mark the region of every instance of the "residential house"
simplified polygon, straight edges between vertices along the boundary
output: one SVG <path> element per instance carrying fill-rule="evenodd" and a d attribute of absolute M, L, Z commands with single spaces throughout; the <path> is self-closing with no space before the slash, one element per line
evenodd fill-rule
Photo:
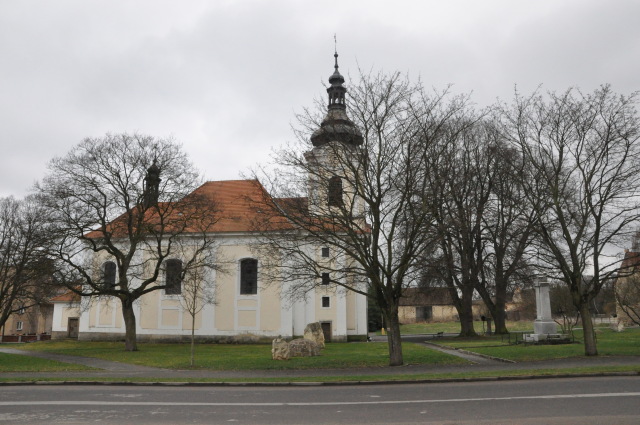
<path fill-rule="evenodd" d="M 399 318 L 402 324 L 429 322 L 440 322 L 458 320 L 458 316 L 457 311 L 454 306 L 448 288 L 444 287 L 414 287 L 405 289 L 399 303 Z"/>
<path fill-rule="evenodd" d="M 5 342 L 23 342 L 50 338 L 52 329 L 52 321 L 53 305 L 47 302 L 41 302 L 33 305 L 26 304 L 22 307 L 19 307 L 18 311 L 10 315 L 8 319 L 0 330 L 0 341 Z"/>
<path fill-rule="evenodd" d="M 616 303 L 616 315 L 619 320 L 626 325 L 636 325 L 640 324 L 640 235 L 636 234 L 631 249 L 625 249 L 624 256 L 617 278 L 614 283 L 614 288 Z"/>

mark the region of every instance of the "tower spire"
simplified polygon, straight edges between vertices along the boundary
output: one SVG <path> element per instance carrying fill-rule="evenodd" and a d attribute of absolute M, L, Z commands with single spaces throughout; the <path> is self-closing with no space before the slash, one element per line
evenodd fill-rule
<path fill-rule="evenodd" d="M 334 64 L 335 71 L 333 72 L 338 72 L 338 61 L 337 44 L 337 40 L 335 32 L 334 35 L 334 51 L 335 65 Z"/>
<path fill-rule="evenodd" d="M 343 76 L 339 72 L 336 34 L 334 34 L 334 73 L 330 76 L 329 81 L 331 85 L 327 90 L 329 97 L 329 104 L 328 106 L 329 110 L 334 109 L 339 109 L 346 110 L 345 99 L 346 89 L 343 85 L 345 81 Z"/>
<path fill-rule="evenodd" d="M 346 104 L 345 97 L 347 89 L 343 85 L 345 81 L 344 77 L 339 72 L 336 34 L 334 34 L 334 72 L 329 78 L 330 85 L 327 89 L 328 97 L 328 106 L 327 114 L 321 124 L 321 127 L 314 132 L 311 137 L 312 144 L 315 146 L 320 146 L 326 143 L 334 141 L 339 141 L 351 145 L 361 145 L 363 141 L 362 135 L 358 129 L 348 117 L 346 113 Z"/>
<path fill-rule="evenodd" d="M 157 163 L 157 157 L 154 157 L 152 165 L 147 169 L 147 173 L 144 180 L 145 183 L 143 199 L 144 205 L 145 208 L 149 208 L 158 204 L 159 196 L 159 188 L 161 180 L 160 175 L 160 169 Z"/>

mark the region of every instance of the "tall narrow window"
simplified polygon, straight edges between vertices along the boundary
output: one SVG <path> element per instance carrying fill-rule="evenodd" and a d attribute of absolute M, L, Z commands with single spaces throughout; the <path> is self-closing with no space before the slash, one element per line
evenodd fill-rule
<path fill-rule="evenodd" d="M 328 258 L 329 256 L 329 248 L 327 247 L 323 247 L 321 250 L 321 254 L 323 258 Z"/>
<path fill-rule="evenodd" d="M 16 330 L 18 331 L 22 331 L 23 329 L 23 322 L 21 321 L 17 321 L 16 324 Z"/>
<path fill-rule="evenodd" d="M 171 259 L 166 261 L 165 280 L 166 289 L 165 290 L 165 294 L 170 295 L 177 295 L 181 294 L 182 266 L 182 261 L 175 259 Z"/>
<path fill-rule="evenodd" d="M 338 176 L 334 176 L 329 179 L 328 190 L 328 205 L 331 206 L 338 206 L 338 207 L 343 205 L 343 188 L 342 179 Z"/>
<path fill-rule="evenodd" d="M 103 287 L 106 289 L 113 289 L 116 285 L 116 276 L 117 268 L 116 264 L 112 261 L 106 261 L 103 266 Z"/>
<path fill-rule="evenodd" d="M 240 263 L 240 295 L 253 295 L 257 294 L 257 277 L 258 261 L 254 259 L 243 259 Z"/>
<path fill-rule="evenodd" d="M 322 273 L 322 285 L 329 285 L 330 281 L 330 274 L 328 273 Z"/>
<path fill-rule="evenodd" d="M 321 301 L 323 309 L 324 308 L 330 308 L 331 304 L 330 303 L 330 297 L 326 296 L 323 296 Z"/>

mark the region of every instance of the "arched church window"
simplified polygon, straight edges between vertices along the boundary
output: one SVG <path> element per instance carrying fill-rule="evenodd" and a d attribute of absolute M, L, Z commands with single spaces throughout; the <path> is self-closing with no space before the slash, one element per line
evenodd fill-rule
<path fill-rule="evenodd" d="M 116 264 L 112 261 L 108 261 L 103 264 L 103 287 L 106 289 L 110 289 L 116 287 L 116 276 L 117 268 Z"/>
<path fill-rule="evenodd" d="M 182 261 L 175 259 L 170 259 L 166 261 L 165 268 L 165 294 L 170 295 L 181 295 L 182 267 Z"/>
<path fill-rule="evenodd" d="M 342 179 L 338 176 L 334 176 L 329 179 L 328 192 L 328 206 L 343 206 L 343 188 Z"/>

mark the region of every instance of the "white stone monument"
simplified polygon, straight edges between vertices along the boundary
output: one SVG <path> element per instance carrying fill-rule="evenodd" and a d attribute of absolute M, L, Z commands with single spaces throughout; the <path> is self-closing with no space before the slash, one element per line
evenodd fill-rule
<path fill-rule="evenodd" d="M 549 335 L 557 335 L 557 325 L 552 318 L 549 291 L 549 286 L 546 279 L 538 279 L 535 285 L 536 305 L 536 319 L 534 322 L 534 333 L 532 334 L 525 335 L 525 341 L 539 341 L 546 340 Z"/>
<path fill-rule="evenodd" d="M 549 286 L 546 280 L 539 279 L 535 286 L 537 315 L 534 324 L 534 332 L 537 334 L 553 334 L 557 333 L 557 325 L 552 318 L 549 291 Z"/>

